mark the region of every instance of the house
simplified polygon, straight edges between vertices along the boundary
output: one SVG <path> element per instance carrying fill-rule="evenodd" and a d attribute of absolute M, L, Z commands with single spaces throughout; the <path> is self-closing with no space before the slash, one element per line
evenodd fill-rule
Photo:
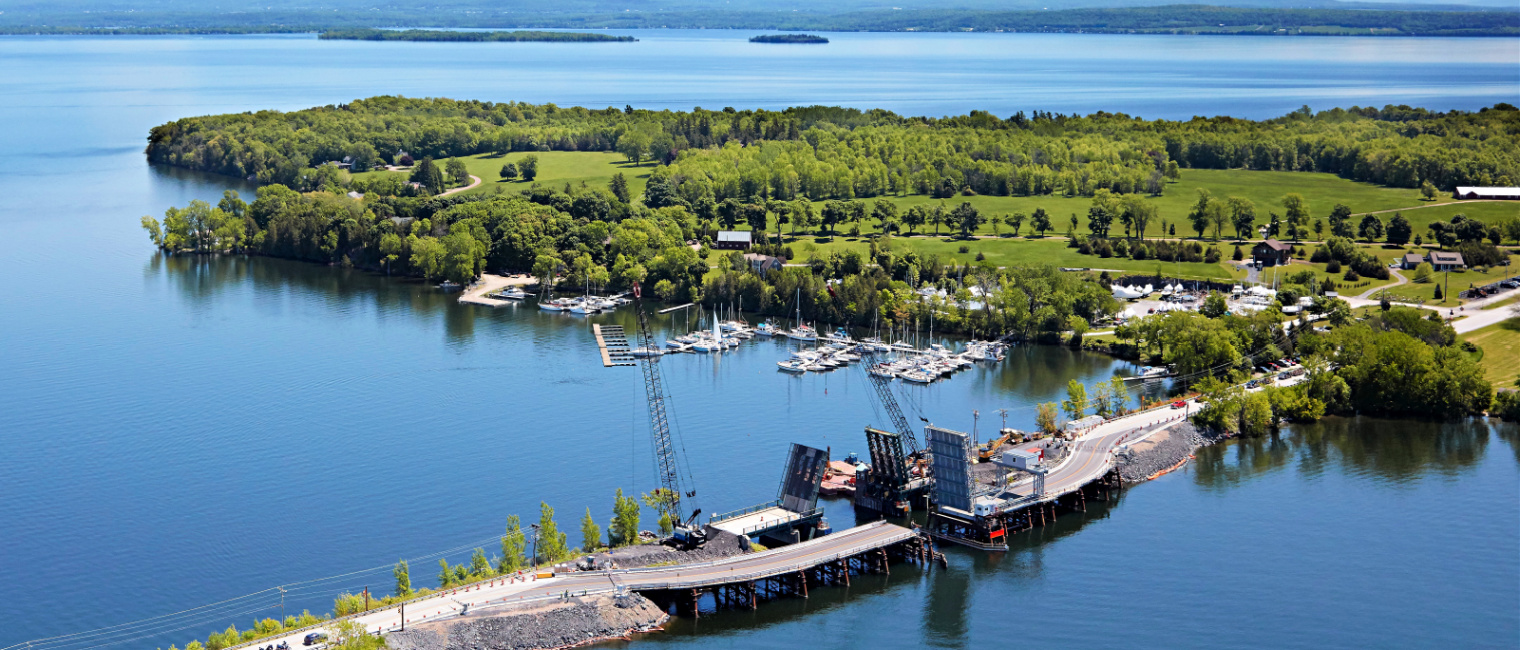
<path fill-rule="evenodd" d="M 1265 241 L 1257 243 L 1252 250 L 1253 259 L 1262 266 L 1273 266 L 1287 263 L 1292 250 L 1292 246 L 1274 239 L 1266 239 Z"/>
<path fill-rule="evenodd" d="M 1405 255 L 1402 261 L 1402 268 L 1405 270 L 1413 270 L 1426 260 L 1424 258 L 1421 254 L 1415 253 L 1410 253 Z"/>
<path fill-rule="evenodd" d="M 1461 254 L 1456 252 L 1449 252 L 1437 251 L 1430 253 L 1430 262 L 1435 271 L 1440 272 L 1462 269 L 1466 266 Z"/>
<path fill-rule="evenodd" d="M 731 250 L 747 250 L 752 245 L 750 231 L 719 231 L 714 247 L 718 249 Z"/>
<path fill-rule="evenodd" d="M 348 191 L 347 194 L 348 198 L 356 200 L 362 200 L 365 194 L 355 191 Z"/>
<path fill-rule="evenodd" d="M 743 256 L 753 270 L 764 276 L 773 271 L 778 271 L 782 269 L 784 265 L 782 260 L 774 256 L 747 253 Z"/>
<path fill-rule="evenodd" d="M 1458 186 L 1454 193 L 1454 198 L 1464 200 L 1520 200 L 1520 187 L 1484 187 Z"/>

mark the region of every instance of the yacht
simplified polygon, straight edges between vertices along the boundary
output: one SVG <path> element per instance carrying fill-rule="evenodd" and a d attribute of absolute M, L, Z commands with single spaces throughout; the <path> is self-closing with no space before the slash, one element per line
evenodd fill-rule
<path fill-rule="evenodd" d="M 576 300 L 572 300 L 568 311 L 575 314 L 587 315 L 598 313 L 599 310 L 589 297 Z"/>
<path fill-rule="evenodd" d="M 766 321 L 754 329 L 753 334 L 764 337 L 772 337 L 779 333 L 776 325 L 770 321 Z"/>
<path fill-rule="evenodd" d="M 808 371 L 808 364 L 800 360 L 793 359 L 778 361 L 778 366 L 782 371 L 799 374 Z"/>
<path fill-rule="evenodd" d="M 523 300 L 527 298 L 527 294 L 521 287 L 513 286 L 503 290 L 498 293 L 498 298 L 509 300 Z"/>
<path fill-rule="evenodd" d="M 911 370 L 900 375 L 904 381 L 921 384 L 928 384 L 935 380 L 934 376 L 922 370 Z"/>
<path fill-rule="evenodd" d="M 557 299 L 551 299 L 549 300 L 543 300 L 538 303 L 538 306 L 541 310 L 557 312 L 561 312 L 566 311 L 569 307 L 564 302 Z"/>
<path fill-rule="evenodd" d="M 813 342 L 818 340 L 818 334 L 816 329 L 805 324 L 800 324 L 792 329 L 786 331 L 785 334 L 790 339 L 808 342 Z"/>

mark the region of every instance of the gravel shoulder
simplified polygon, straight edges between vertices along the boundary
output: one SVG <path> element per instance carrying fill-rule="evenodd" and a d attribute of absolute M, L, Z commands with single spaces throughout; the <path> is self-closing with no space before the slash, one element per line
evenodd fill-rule
<path fill-rule="evenodd" d="M 628 637 L 634 633 L 655 630 L 670 617 L 641 594 L 572 597 L 566 600 L 478 613 L 411 626 L 405 632 L 395 632 L 386 636 L 387 645 L 394 650 L 543 650 L 578 646 Z"/>

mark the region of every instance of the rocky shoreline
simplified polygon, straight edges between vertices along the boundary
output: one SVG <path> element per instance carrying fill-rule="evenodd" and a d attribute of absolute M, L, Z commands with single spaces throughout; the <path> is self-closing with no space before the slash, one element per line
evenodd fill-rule
<path fill-rule="evenodd" d="M 1184 421 L 1156 433 L 1144 440 L 1134 444 L 1119 456 L 1118 467 L 1121 477 L 1127 483 L 1132 484 L 1146 481 L 1177 468 L 1191 457 L 1196 449 L 1219 442 L 1228 437 L 1201 431 L 1190 422 Z"/>
<path fill-rule="evenodd" d="M 670 617 L 651 601 L 636 592 L 623 595 L 600 595 L 527 605 L 409 626 L 406 631 L 386 635 L 387 645 L 394 650 L 547 650 L 573 647 L 628 637 L 635 633 L 656 630 Z"/>

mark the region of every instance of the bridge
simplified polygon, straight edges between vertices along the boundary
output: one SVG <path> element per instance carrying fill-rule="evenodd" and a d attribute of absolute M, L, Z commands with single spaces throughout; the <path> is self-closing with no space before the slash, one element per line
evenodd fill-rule
<path fill-rule="evenodd" d="M 885 522 L 876 522 L 788 546 L 708 562 L 646 568 L 571 572 L 540 578 L 525 574 L 496 578 L 431 594 L 404 603 L 346 617 L 373 634 L 401 630 L 407 625 L 498 610 L 519 605 L 551 601 L 579 596 L 614 595 L 639 592 L 664 607 L 696 616 L 704 596 L 711 595 L 717 607 L 754 608 L 764 599 L 787 596 L 806 597 L 810 586 L 848 584 L 851 575 L 889 572 L 892 562 L 912 562 L 927 565 L 944 557 L 933 552 L 920 532 Z M 327 631 L 332 621 L 255 642 L 260 648 L 285 642 L 296 649 L 308 633 Z"/>

